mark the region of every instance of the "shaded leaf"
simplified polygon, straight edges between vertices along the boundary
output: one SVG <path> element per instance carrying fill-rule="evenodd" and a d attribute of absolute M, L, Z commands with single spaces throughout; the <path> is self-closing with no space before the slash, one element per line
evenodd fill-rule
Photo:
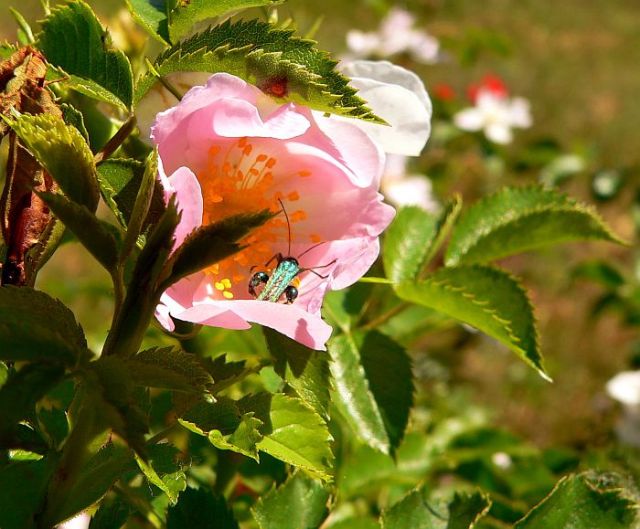
<path fill-rule="evenodd" d="M 274 368 L 277 374 L 281 377 L 293 388 L 297 395 L 322 417 L 327 421 L 328 415 L 330 380 L 329 359 L 326 352 L 313 350 L 267 327 L 263 327 L 269 351 L 275 360 Z"/>
<path fill-rule="evenodd" d="M 389 279 L 396 283 L 415 278 L 420 270 L 431 245 L 436 234 L 436 217 L 419 207 L 404 207 L 398 213 L 386 232 L 383 247 L 383 259 L 386 275 Z"/>
<path fill-rule="evenodd" d="M 228 362 L 226 358 L 226 353 L 214 359 L 204 359 L 203 364 L 209 373 L 213 377 L 214 383 L 210 390 L 214 394 L 228 387 L 245 376 L 252 371 L 245 367 L 245 361 L 236 361 Z"/>
<path fill-rule="evenodd" d="M 331 354 L 331 370 L 335 383 L 336 392 L 347 419 L 357 435 L 371 447 L 387 454 L 393 454 L 401 441 L 407 424 L 410 409 L 413 403 L 413 384 L 410 360 L 405 350 L 391 339 L 375 331 L 373 332 L 338 336 L 329 341 L 329 350 Z"/>
<path fill-rule="evenodd" d="M 140 186 L 138 190 L 131 215 L 127 224 L 127 228 L 121 251 L 120 262 L 125 262 L 128 257 L 135 246 L 138 238 L 142 233 L 143 228 L 150 209 L 157 181 L 158 167 L 158 154 L 157 149 L 154 149 L 147 159 L 145 164 L 145 168 Z"/>
<path fill-rule="evenodd" d="M 446 266 L 487 262 L 518 253 L 561 242 L 595 239 L 621 243 L 622 241 L 609 230 L 595 210 L 585 205 L 580 204 L 554 190 L 537 187 L 526 187 L 522 188 L 505 188 L 495 194 L 485 198 L 470 208 L 462 217 L 456 226 L 446 253 Z"/>
<path fill-rule="evenodd" d="M 175 42 L 189 33 L 194 24 L 208 19 L 225 15 L 234 11 L 255 7 L 270 6 L 281 3 L 285 0 L 219 0 L 214 3 L 204 0 L 192 0 L 187 3 L 180 3 L 171 10 L 170 15 L 169 33 L 173 42 Z"/>
<path fill-rule="evenodd" d="M 89 147 L 78 129 L 71 125 L 67 125 L 62 118 L 49 114 L 32 115 L 28 114 L 21 114 L 11 122 L 11 126 L 24 144 L 53 178 L 67 197 L 77 203 L 85 206 L 91 211 L 95 211 L 99 198 L 99 193 L 93 156 Z"/>
<path fill-rule="evenodd" d="M 203 487 L 199 489 L 188 488 L 181 494 L 177 505 L 170 507 L 167 513 L 167 529 L 191 529 L 195 528 L 238 529 L 239 527 L 231 509 L 227 504 L 224 496 L 218 495 Z"/>
<path fill-rule="evenodd" d="M 24 419 L 29 418 L 35 415 L 35 404 L 50 390 L 57 385 L 64 375 L 64 368 L 58 364 L 48 364 L 43 362 L 38 364 L 29 364 L 24 366 L 18 371 L 11 374 L 0 390 L 0 447 L 7 448 L 22 448 L 24 441 L 39 444 L 36 436 L 31 433 L 31 429 L 18 423 Z"/>
<path fill-rule="evenodd" d="M 89 507 L 99 500 L 126 471 L 134 468 L 134 462 L 132 453 L 128 448 L 109 443 L 92 457 L 88 461 L 83 467 L 81 471 L 75 478 L 64 501 L 57 504 L 54 511 L 49 513 L 49 519 L 54 524 L 61 522 Z"/>
<path fill-rule="evenodd" d="M 327 505 L 330 495 L 327 489 L 321 483 L 299 471 L 287 479 L 285 483 L 269 492 L 260 498 L 252 510 L 254 517 L 261 529 L 300 529 L 315 528 L 319 527 L 328 514 L 328 509 Z"/>
<path fill-rule="evenodd" d="M 138 192 L 142 184 L 146 164 L 132 159 L 107 159 L 98 166 L 98 180 L 103 198 L 123 227 L 127 227 L 132 214 Z M 142 228 L 142 232 L 151 224 L 157 222 L 165 209 L 162 189 L 160 183 L 156 181 L 148 213 Z"/>
<path fill-rule="evenodd" d="M 169 347 L 170 348 L 155 348 L 144 351 L 127 360 L 126 364 L 135 383 L 145 386 L 201 394 L 214 382 L 212 378 L 195 355 L 191 354 Z"/>
<path fill-rule="evenodd" d="M 155 61 L 154 68 L 161 77 L 177 72 L 226 72 L 237 76 L 252 84 L 260 87 L 271 96 L 285 100 L 290 100 L 319 110 L 382 123 L 356 94 L 356 90 L 350 87 L 348 79 L 334 69 L 338 62 L 331 60 L 326 52 L 315 49 L 313 41 L 294 37 L 293 31 L 276 29 L 264 22 L 255 20 L 251 21 L 226 22 L 197 34 L 179 43 L 162 53 Z M 156 77 L 151 72 L 140 79 L 136 87 L 136 104 L 156 82 Z"/>
<path fill-rule="evenodd" d="M 381 519 L 382 523 L 382 529 L 404 529 L 412 527 L 418 527 L 422 529 L 472 529 L 477 521 L 487 513 L 491 505 L 489 498 L 484 494 L 479 492 L 471 493 L 455 493 L 450 502 L 430 498 L 425 489 L 421 488 L 411 492 L 400 501 L 384 512 Z"/>
<path fill-rule="evenodd" d="M 164 288 L 191 274 L 203 269 L 239 251 L 244 247 L 236 242 L 248 234 L 251 230 L 260 226 L 270 219 L 273 215 L 268 209 L 258 213 L 240 214 L 228 217 L 222 220 L 194 230 L 184 241 L 174 254 L 171 264 L 171 273 L 169 277 L 164 283 Z"/>
<path fill-rule="evenodd" d="M 64 121 L 67 125 L 71 125 L 75 127 L 80 133 L 87 143 L 89 143 L 89 136 L 88 132 L 84 123 L 84 118 L 82 113 L 73 106 L 67 103 L 62 103 L 60 106 L 63 116 Z"/>
<path fill-rule="evenodd" d="M 149 460 L 145 461 L 136 455 L 136 459 L 139 467 L 150 482 L 164 492 L 169 498 L 172 503 L 176 502 L 180 493 L 186 489 L 187 483 L 186 476 L 178 461 L 180 451 L 175 447 L 171 445 L 163 443 L 154 446 L 150 448 Z"/>
<path fill-rule="evenodd" d="M 22 529 L 35 527 L 35 515 L 40 512 L 42 503 L 44 502 L 47 484 L 55 467 L 55 458 L 45 458 L 35 461 L 18 461 L 10 463 L 0 468 L 0 510 L 3 529 Z"/>
<path fill-rule="evenodd" d="M 123 52 L 112 47 L 111 38 L 88 5 L 81 0 L 76 0 L 68 4 L 54 8 L 42 23 L 42 32 L 37 36 L 39 49 L 43 51 L 50 63 L 58 67 L 71 76 L 70 81 L 71 87 L 88 96 L 117 105 L 125 109 L 131 106 L 133 95 L 133 77 L 130 63 Z"/>
<path fill-rule="evenodd" d="M 180 423 L 190 430 L 201 435 L 205 435 L 213 445 L 222 450 L 231 450 L 258 460 L 256 444 L 263 438 L 259 430 L 263 423 L 255 417 L 252 411 L 245 411 L 234 401 L 225 397 L 220 397 L 215 403 L 211 403 L 202 401 L 193 407 L 179 419 Z"/>
<path fill-rule="evenodd" d="M 397 286 L 396 292 L 402 299 L 435 309 L 451 317 L 473 326 L 506 345 L 548 380 L 539 349 L 536 324 L 532 306 L 525 292 L 515 279 L 502 270 L 484 266 L 475 265 L 441 269 L 419 283 L 407 282 Z"/>
<path fill-rule="evenodd" d="M 85 337 L 72 312 L 59 301 L 42 292 L 26 287 L 0 286 L 0 359 L 15 360 L 41 361 L 52 363 L 59 362 L 71 367 L 88 352 Z"/>
<path fill-rule="evenodd" d="M 522 519 L 515 524 L 514 529 L 546 529 L 554 527 L 572 529 L 629 529 L 636 518 L 637 504 L 625 495 L 625 491 L 620 477 L 613 474 L 584 473 L 568 476 L 560 480 L 552 492 Z"/>
<path fill-rule="evenodd" d="M 77 237 L 80 242 L 98 261 L 107 271 L 114 272 L 118 258 L 118 245 L 116 239 L 110 229 L 90 211 L 85 206 L 72 202 L 62 195 L 50 193 L 38 193 L 38 196 L 44 200 L 56 216 Z"/>

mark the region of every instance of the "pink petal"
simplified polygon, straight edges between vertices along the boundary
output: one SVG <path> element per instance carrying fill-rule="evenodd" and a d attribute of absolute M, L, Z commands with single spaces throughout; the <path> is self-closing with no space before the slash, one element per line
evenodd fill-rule
<path fill-rule="evenodd" d="M 169 177 L 165 176 L 161 161 L 159 161 L 159 168 L 160 178 L 163 183 L 165 194 L 165 200 L 168 201 L 171 196 L 175 196 L 177 208 L 181 215 L 181 220 L 174 235 L 176 240 L 174 245 L 174 249 L 180 246 L 184 240 L 192 231 L 201 226 L 203 213 L 203 199 L 200 185 L 194 173 L 188 167 L 180 167 Z"/>
<path fill-rule="evenodd" d="M 250 327 L 249 322 L 257 323 L 271 328 L 313 349 L 320 350 L 325 350 L 325 344 L 332 332 L 332 328 L 318 316 L 311 314 L 295 305 L 253 300 L 240 300 L 236 301 L 214 301 L 197 305 L 181 313 L 173 315 L 181 320 L 230 329 L 246 329 Z"/>

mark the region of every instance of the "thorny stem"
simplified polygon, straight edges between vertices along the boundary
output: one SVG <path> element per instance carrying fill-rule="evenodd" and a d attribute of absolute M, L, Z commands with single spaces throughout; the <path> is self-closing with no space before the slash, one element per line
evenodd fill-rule
<path fill-rule="evenodd" d="M 128 137 L 132 132 L 136 125 L 136 120 L 135 115 L 131 115 L 114 135 L 94 157 L 94 161 L 96 165 L 102 162 L 113 154 Z"/>

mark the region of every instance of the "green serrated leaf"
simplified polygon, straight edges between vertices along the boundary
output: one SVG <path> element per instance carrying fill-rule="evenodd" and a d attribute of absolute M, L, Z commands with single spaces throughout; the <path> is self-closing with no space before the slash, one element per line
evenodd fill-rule
<path fill-rule="evenodd" d="M 197 528 L 240 529 L 234 517 L 233 512 L 223 496 L 215 494 L 202 486 L 198 489 L 188 488 L 181 494 L 177 505 L 170 507 L 167 513 L 167 529 L 192 529 Z"/>
<path fill-rule="evenodd" d="M 622 241 L 609 230 L 595 210 L 585 205 L 579 204 L 554 190 L 537 187 L 506 188 L 482 200 L 470 208 L 462 217 L 456 226 L 446 253 L 446 266 L 487 262 L 518 253 L 557 243 L 582 240 L 602 240 L 621 243 Z"/>
<path fill-rule="evenodd" d="M 274 368 L 277 374 L 281 377 L 293 388 L 297 395 L 322 417 L 327 420 L 328 416 L 330 380 L 329 359 L 326 352 L 312 350 L 285 336 L 267 327 L 263 327 L 269 351 L 275 360 Z"/>
<path fill-rule="evenodd" d="M 629 529 L 637 518 L 637 504 L 626 495 L 620 476 L 609 474 L 585 473 L 566 477 L 560 480 L 552 492 L 538 505 L 523 518 L 515 524 L 514 529 L 547 529 L 556 527 L 570 529 Z"/>
<path fill-rule="evenodd" d="M 164 45 L 169 45 L 169 40 L 167 11 L 164 0 L 125 0 L 128 8 L 134 19 L 154 38 Z"/>
<path fill-rule="evenodd" d="M 67 125 L 71 125 L 75 127 L 81 134 L 87 143 L 89 143 L 89 135 L 84 123 L 84 118 L 82 113 L 77 109 L 73 106 L 67 103 L 62 103 L 60 106 L 63 116 L 64 121 Z"/>
<path fill-rule="evenodd" d="M 148 235 L 146 242 L 137 259 L 125 298 L 103 349 L 103 355 L 117 354 L 121 356 L 133 356 L 140 348 L 145 333 L 149 325 L 163 289 L 158 288 L 161 276 L 175 241 L 174 234 L 180 217 L 175 206 L 175 202 L 172 198 L 163 214 Z"/>
<path fill-rule="evenodd" d="M 88 461 L 83 467 L 81 472 L 77 475 L 64 501 L 57 504 L 50 514 L 50 519 L 53 524 L 61 522 L 79 513 L 99 500 L 126 471 L 133 469 L 135 465 L 133 455 L 128 448 L 109 443 L 92 457 Z"/>
<path fill-rule="evenodd" d="M 122 498 L 115 496 L 106 496 L 100 503 L 97 512 L 92 516 L 90 525 L 91 529 L 120 529 L 125 523 L 131 511 L 131 507 Z"/>
<path fill-rule="evenodd" d="M 203 365 L 208 372 L 214 379 L 214 383 L 210 390 L 214 394 L 226 388 L 245 377 L 249 373 L 253 371 L 245 367 L 245 361 L 228 362 L 226 358 L 226 353 L 212 360 L 210 359 L 203 359 Z"/>
<path fill-rule="evenodd" d="M 70 201 L 64 195 L 49 193 L 38 193 L 39 197 L 50 207 L 54 214 L 78 239 L 81 243 L 98 261 L 109 272 L 114 272 L 118 259 L 118 244 L 110 229 L 106 227 L 104 222 L 100 220 L 84 206 Z"/>
<path fill-rule="evenodd" d="M 43 51 L 48 61 L 71 76 L 70 82 L 72 87 L 86 95 L 114 104 L 126 109 L 131 106 L 133 97 L 133 77 L 130 62 L 122 51 L 113 48 L 109 34 L 102 26 L 90 7 L 82 0 L 76 0 L 68 4 L 54 8 L 42 24 L 42 31 L 37 37 L 38 48 Z"/>
<path fill-rule="evenodd" d="M 138 465 L 141 470 L 150 482 L 161 490 L 168 496 L 171 503 L 175 504 L 180 493 L 186 489 L 186 476 L 177 459 L 181 452 L 175 447 L 164 443 L 150 447 L 149 460 L 145 461 L 136 455 L 135 458 Z"/>
<path fill-rule="evenodd" d="M 175 252 L 170 265 L 171 274 L 163 284 L 163 289 L 183 278 L 214 264 L 219 261 L 228 257 L 239 251 L 244 247 L 236 242 L 244 237 L 252 230 L 260 226 L 274 216 L 268 209 L 257 213 L 238 214 L 197 229 L 192 232 Z"/>
<path fill-rule="evenodd" d="M 434 239 L 431 243 L 424 261 L 425 265 L 429 263 L 437 254 L 447 238 L 458 219 L 462 208 L 462 200 L 460 196 L 456 194 L 453 198 L 446 203 L 438 218 L 436 226 L 436 234 Z"/>
<path fill-rule="evenodd" d="M 0 286 L 0 359 L 11 360 L 41 361 L 49 363 L 61 363 L 68 366 L 74 366 L 87 352 L 87 346 L 83 331 L 76 321 L 72 312 L 59 301 L 42 292 L 26 287 Z"/>
<path fill-rule="evenodd" d="M 352 335 L 343 335 L 333 338 L 329 343 L 329 350 L 331 354 L 331 369 L 337 394 L 341 407 L 354 431 L 369 446 L 386 454 L 393 454 L 402 440 L 413 401 L 413 383 L 410 360 L 404 348 L 380 333 L 374 331 L 367 333 L 358 332 Z"/>
<path fill-rule="evenodd" d="M 423 529 L 473 529 L 477 521 L 487 513 L 492 503 L 488 496 L 480 492 L 470 493 L 455 493 L 451 501 L 435 500 L 431 498 L 425 488 L 420 488 L 411 492 L 400 501 L 384 512 L 381 517 L 382 529 L 403 529 L 411 527 L 419 527 Z"/>
<path fill-rule="evenodd" d="M 66 124 L 62 118 L 49 114 L 30 115 L 22 114 L 15 118 L 10 124 L 25 145 L 58 184 L 66 196 L 75 202 L 85 206 L 91 211 L 95 211 L 99 198 L 99 192 L 96 177 L 96 170 L 91 151 L 81 133 L 73 126 Z"/>
<path fill-rule="evenodd" d="M 286 529 L 315 528 L 319 527 L 328 514 L 327 502 L 330 496 L 329 492 L 321 483 L 298 471 L 287 479 L 285 483 L 261 497 L 252 510 L 255 519 L 261 529 Z"/>
<path fill-rule="evenodd" d="M 108 357 L 104 356 L 90 364 L 91 371 L 88 376 L 91 386 L 90 391 L 94 393 L 90 396 L 95 400 L 95 407 L 101 410 L 100 420 L 121 437 L 142 457 L 146 457 L 146 449 L 144 435 L 148 430 L 148 420 L 135 399 L 133 376 L 126 360 L 113 356 Z"/>
<path fill-rule="evenodd" d="M 158 153 L 156 148 L 147 158 L 142 179 L 128 224 L 119 259 L 120 263 L 124 263 L 136 245 L 138 238 L 142 233 L 145 221 L 148 216 L 152 201 L 157 180 L 158 166 Z"/>
<path fill-rule="evenodd" d="M 191 354 L 169 347 L 170 348 L 155 348 L 144 351 L 125 361 L 130 370 L 133 381 L 138 384 L 145 386 L 201 394 L 214 382 L 212 378 L 195 355 Z"/>
<path fill-rule="evenodd" d="M 404 207 L 397 214 L 394 220 L 386 232 L 383 247 L 383 259 L 386 275 L 389 279 L 396 283 L 415 278 L 422 267 L 430 246 L 436 234 L 436 217 L 419 207 Z"/>
<path fill-rule="evenodd" d="M 222 396 L 214 403 L 202 402 L 198 403 L 179 419 L 180 423 L 190 430 L 201 435 L 205 435 L 213 445 L 222 450 L 231 450 L 258 460 L 256 444 L 263 438 L 259 430 L 262 425 L 262 421 L 254 417 L 254 413 L 250 411 L 244 412 L 235 401 Z"/>
<path fill-rule="evenodd" d="M 99 165 L 97 175 L 102 196 L 122 226 L 126 228 L 132 215 L 137 195 L 142 183 L 145 170 L 145 165 L 141 162 L 131 159 L 108 159 Z M 142 230 L 146 230 L 150 224 L 157 222 L 164 211 L 164 205 L 163 192 L 159 182 L 156 182 L 152 199 Z"/>
<path fill-rule="evenodd" d="M 334 69 L 337 62 L 330 59 L 328 53 L 315 49 L 313 41 L 294 37 L 293 31 L 277 29 L 265 22 L 253 21 L 226 22 L 197 34 L 173 46 L 158 57 L 153 65 L 158 75 L 165 76 L 178 72 L 226 72 L 242 78 L 246 81 L 260 87 L 271 96 L 285 100 L 291 100 L 318 110 L 382 123 L 356 94 L 356 90 L 349 86 L 348 79 Z M 136 87 L 136 106 L 157 80 L 153 73 L 149 73 L 140 79 Z"/>
<path fill-rule="evenodd" d="M 514 278 L 500 269 L 477 265 L 441 269 L 419 283 L 407 282 L 396 286 L 396 292 L 401 299 L 432 308 L 472 326 L 503 343 L 539 372 L 545 379 L 550 380 L 544 369 L 542 357 L 539 350 L 537 329 L 533 309 L 525 291 Z"/>
<path fill-rule="evenodd" d="M 262 421 L 261 431 L 263 438 L 257 445 L 258 449 L 284 462 L 302 469 L 310 475 L 325 481 L 332 481 L 330 473 L 334 457 L 329 446 L 332 439 L 327 426 L 321 417 L 299 399 L 280 394 L 262 394 L 243 398 L 238 404 L 245 413 L 254 412 L 256 417 Z"/>
<path fill-rule="evenodd" d="M 172 42 L 176 42 L 189 33 L 194 24 L 212 18 L 222 16 L 235 11 L 255 7 L 272 6 L 283 2 L 285 0 L 218 0 L 214 3 L 207 0 L 190 0 L 187 2 L 180 2 L 170 11 L 169 18 L 169 32 Z"/>

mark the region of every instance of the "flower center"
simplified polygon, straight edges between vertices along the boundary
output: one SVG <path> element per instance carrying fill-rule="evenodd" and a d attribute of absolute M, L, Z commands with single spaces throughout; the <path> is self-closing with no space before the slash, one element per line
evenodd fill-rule
<path fill-rule="evenodd" d="M 204 204 L 202 224 L 206 225 L 233 215 L 270 209 L 274 213 L 281 211 L 280 201 L 284 203 L 291 225 L 291 243 L 296 240 L 295 224 L 307 220 L 306 212 L 294 204 L 301 198 L 297 190 L 280 191 L 273 173 L 279 160 L 244 137 L 213 145 L 209 150 L 207 166 L 197 176 L 202 189 Z M 286 251 L 288 244 L 288 229 L 284 214 L 278 214 L 241 241 L 247 248 L 205 270 L 213 279 L 208 295 L 215 299 L 249 299 L 248 282 L 254 268 L 264 271 L 265 265 L 278 251 Z M 303 170 L 296 173 L 299 178 L 309 177 L 312 173 Z M 275 267 L 275 260 L 271 266 Z"/>

